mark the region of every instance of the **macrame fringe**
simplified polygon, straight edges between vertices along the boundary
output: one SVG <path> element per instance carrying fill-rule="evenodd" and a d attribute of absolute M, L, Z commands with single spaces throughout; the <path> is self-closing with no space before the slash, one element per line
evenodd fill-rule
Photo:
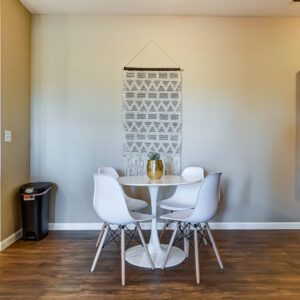
<path fill-rule="evenodd" d="M 133 152 L 129 153 L 125 153 L 125 170 L 126 176 L 135 176 L 146 175 L 147 173 L 147 168 L 148 154 L 146 153 L 142 153 Z M 172 155 L 164 154 L 160 154 L 163 162 L 164 168 L 164 174 L 167 175 L 179 175 L 180 173 L 181 167 L 181 163 L 180 154 L 170 154 Z"/>

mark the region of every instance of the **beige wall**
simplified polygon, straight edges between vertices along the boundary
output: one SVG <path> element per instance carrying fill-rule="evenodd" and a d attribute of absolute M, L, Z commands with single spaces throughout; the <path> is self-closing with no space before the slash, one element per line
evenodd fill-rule
<path fill-rule="evenodd" d="M 300 69 L 300 18 L 223 18 L 177 17 L 33 16 L 32 81 L 32 130 L 31 173 L 32 179 L 52 181 L 58 184 L 57 198 L 52 211 L 52 222 L 98 222 L 92 207 L 93 184 L 92 175 L 98 166 L 111 165 L 122 171 L 124 166 L 122 149 L 122 68 L 148 41 L 154 40 L 172 56 L 183 68 L 183 139 L 182 166 L 197 165 L 203 166 L 208 172 L 223 171 L 222 185 L 224 200 L 216 221 L 240 222 L 300 221 L 300 203 L 295 196 L 296 98 L 296 74 Z M 168 59 L 161 57 L 157 51 L 148 51 L 136 61 L 135 66 L 174 66 Z"/>
<path fill-rule="evenodd" d="M 1 19 L 2 19 L 1 42 L 1 129 L 2 136 L 1 149 L 1 240 L 3 240 L 21 228 L 20 221 L 20 205 L 17 198 L 18 187 L 29 180 L 30 157 L 29 150 L 30 116 L 30 87 L 31 61 L 30 57 L 31 53 L 31 16 L 27 10 L 22 6 L 18 0 L 2 0 Z M 5 129 L 12 131 L 12 143 L 4 143 L 3 135 Z"/>
<path fill-rule="evenodd" d="M 2 191 L 2 187 L 1 183 L 2 181 L 1 162 L 1 158 L 0 161 L 0 241 L 2 241 L 2 207 L 1 202 L 2 196 L 1 198 Z M 1 105 L 2 97 L 1 93 L 2 89 L 1 90 L 2 84 L 2 75 L 0 71 L 0 138 L 2 142 L 2 136 L 1 117 Z M 2 38 L 2 0 L 0 2 L 0 42 Z M 1 41 L 0 43 L 0 69 L 1 71 L 2 63 L 2 52 Z M 2 148 L 0 145 L 0 159 L 1 157 L 1 152 Z"/>
<path fill-rule="evenodd" d="M 300 71 L 299 71 L 296 76 L 296 129 L 297 127 L 296 134 L 296 168 L 295 172 L 296 196 L 297 199 L 300 199 Z"/>

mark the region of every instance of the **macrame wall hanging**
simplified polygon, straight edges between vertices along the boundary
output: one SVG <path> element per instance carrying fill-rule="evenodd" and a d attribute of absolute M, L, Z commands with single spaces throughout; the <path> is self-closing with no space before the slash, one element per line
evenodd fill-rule
<path fill-rule="evenodd" d="M 124 146 L 125 170 L 126 175 L 142 175 L 146 174 L 146 166 L 149 152 L 159 152 L 163 161 L 165 174 L 171 174 L 176 175 L 180 173 L 181 165 L 182 122 L 182 84 L 181 69 L 172 58 L 154 42 L 150 41 L 128 64 L 138 55 L 151 43 L 153 43 L 176 64 L 177 68 L 150 68 L 124 67 L 123 76 L 123 112 Z"/>

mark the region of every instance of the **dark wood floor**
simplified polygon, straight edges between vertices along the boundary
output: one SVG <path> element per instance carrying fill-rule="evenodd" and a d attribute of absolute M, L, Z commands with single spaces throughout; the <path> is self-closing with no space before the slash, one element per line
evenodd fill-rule
<path fill-rule="evenodd" d="M 225 269 L 220 270 L 211 247 L 202 246 L 200 252 L 201 274 L 201 282 L 199 286 L 195 283 L 194 260 L 192 248 L 189 258 L 180 265 L 169 269 L 152 271 L 147 269 L 139 268 L 126 264 L 126 273 L 127 285 L 123 288 L 120 283 L 120 260 L 119 249 L 113 244 L 108 245 L 104 250 L 94 273 L 90 273 L 90 269 L 95 253 L 95 242 L 97 233 L 89 231 L 69 232 L 52 232 L 43 240 L 38 242 L 18 241 L 0 254 L 0 298 L 19 299 L 114 299 L 201 299 L 300 299 L 300 231 L 213 231 L 214 235 L 218 245 Z"/>

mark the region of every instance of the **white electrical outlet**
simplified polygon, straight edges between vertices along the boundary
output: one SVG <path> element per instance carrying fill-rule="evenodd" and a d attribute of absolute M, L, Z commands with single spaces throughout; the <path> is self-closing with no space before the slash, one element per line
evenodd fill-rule
<path fill-rule="evenodd" d="M 4 142 L 11 143 L 12 139 L 12 134 L 10 130 L 5 130 L 4 135 Z"/>

